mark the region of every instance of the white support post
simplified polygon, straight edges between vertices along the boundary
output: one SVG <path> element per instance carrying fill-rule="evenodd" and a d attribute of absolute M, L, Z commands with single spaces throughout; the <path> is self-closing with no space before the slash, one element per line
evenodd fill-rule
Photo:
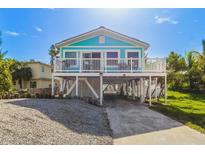
<path fill-rule="evenodd" d="M 67 95 L 69 88 L 69 81 L 70 80 L 66 81 L 66 95 Z"/>
<path fill-rule="evenodd" d="M 137 97 L 140 97 L 140 80 L 138 80 L 137 83 Z"/>
<path fill-rule="evenodd" d="M 135 80 L 132 80 L 132 96 L 134 101 L 135 99 L 135 90 L 136 92 L 135 87 Z"/>
<path fill-rule="evenodd" d="M 61 77 L 60 82 L 60 92 L 63 92 L 63 79 Z"/>
<path fill-rule="evenodd" d="M 140 102 L 143 103 L 144 101 L 144 80 L 141 76 L 140 81 Z"/>
<path fill-rule="evenodd" d="M 165 93 L 165 104 L 167 104 L 167 75 L 165 75 L 165 89 L 164 87 Z"/>
<path fill-rule="evenodd" d="M 151 96 L 151 76 L 149 76 L 149 105 L 151 106 L 152 105 L 151 100 L 152 99 Z"/>
<path fill-rule="evenodd" d="M 67 80 L 63 79 L 63 93 L 65 91 L 66 81 Z"/>
<path fill-rule="evenodd" d="M 80 58 L 78 59 L 79 61 L 79 67 L 80 69 L 79 71 L 81 74 L 82 70 L 82 59 L 83 61 L 82 57 L 82 53 L 80 51 Z"/>
<path fill-rule="evenodd" d="M 133 61 L 131 56 L 131 74 L 133 71 Z"/>
<path fill-rule="evenodd" d="M 54 96 L 54 76 L 52 74 L 52 96 Z"/>
<path fill-rule="evenodd" d="M 103 103 L 103 76 L 101 72 L 100 74 L 100 104 L 102 107 Z"/>
<path fill-rule="evenodd" d="M 158 78 L 156 76 L 155 81 L 155 99 L 157 100 L 158 89 L 157 86 Z"/>
<path fill-rule="evenodd" d="M 78 76 L 76 76 L 76 85 L 75 83 L 76 87 L 76 96 L 78 96 Z"/>

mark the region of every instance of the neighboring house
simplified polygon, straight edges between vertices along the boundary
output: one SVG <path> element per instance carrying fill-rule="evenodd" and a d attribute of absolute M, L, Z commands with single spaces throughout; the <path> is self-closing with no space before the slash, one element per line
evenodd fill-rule
<path fill-rule="evenodd" d="M 22 89 L 27 89 L 32 92 L 33 92 L 32 90 L 36 89 L 51 88 L 51 83 L 52 69 L 51 65 L 46 64 L 41 62 L 35 61 L 29 61 L 31 62 L 26 62 L 28 67 L 30 67 L 32 71 L 32 76 L 31 80 L 27 81 L 22 81 Z M 14 84 L 14 85 L 16 89 L 20 89 L 20 86 L 18 82 L 16 81 Z"/>
<path fill-rule="evenodd" d="M 164 77 L 165 81 L 164 91 L 166 99 L 166 60 L 158 58 L 147 58 L 145 53 L 149 46 L 149 44 L 134 38 L 122 34 L 103 27 L 98 28 L 78 36 L 67 39 L 55 44 L 56 47 L 60 49 L 60 53 L 56 57 L 54 65 L 54 71 L 52 75 L 52 95 L 55 94 L 54 80 L 59 80 L 60 84 L 60 91 L 65 95 L 78 96 L 83 97 L 87 96 L 99 99 L 102 106 L 103 98 L 104 84 L 117 84 L 126 91 L 126 87 L 128 86 L 132 87 L 133 97 L 139 97 L 142 103 L 144 101 L 146 90 L 149 94 L 150 105 L 153 90 L 157 91 L 157 85 L 152 83 L 157 83 L 157 78 Z"/>

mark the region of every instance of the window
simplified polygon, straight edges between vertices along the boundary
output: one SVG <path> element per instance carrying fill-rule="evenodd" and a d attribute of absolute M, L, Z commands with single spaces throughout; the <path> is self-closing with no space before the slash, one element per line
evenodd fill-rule
<path fill-rule="evenodd" d="M 42 72 L 46 71 L 44 70 L 44 66 L 41 66 L 41 67 Z"/>
<path fill-rule="evenodd" d="M 139 52 L 128 52 L 127 54 L 127 58 L 139 58 Z"/>
<path fill-rule="evenodd" d="M 86 52 L 82 53 L 83 61 L 83 70 L 99 70 L 100 68 L 100 59 L 97 59 L 101 57 L 101 53 L 97 51 L 89 51 L 91 52 Z"/>
<path fill-rule="evenodd" d="M 92 54 L 92 58 L 100 58 L 100 53 L 93 52 Z"/>
<path fill-rule="evenodd" d="M 100 57 L 101 53 L 99 52 L 93 52 L 91 53 L 83 53 L 83 58 L 89 58 L 87 59 L 94 58 L 100 58 L 101 56 Z"/>
<path fill-rule="evenodd" d="M 112 65 L 110 66 L 114 65 L 118 65 L 118 52 L 107 52 L 107 65 Z"/>
<path fill-rule="evenodd" d="M 76 54 L 77 56 L 76 52 L 65 52 L 65 58 L 76 58 L 77 57 Z"/>
<path fill-rule="evenodd" d="M 30 88 L 37 88 L 37 84 L 36 81 L 31 81 L 30 84 Z"/>
<path fill-rule="evenodd" d="M 65 60 L 65 65 L 67 66 L 76 65 L 77 63 L 77 59 L 74 58 L 77 58 L 77 52 L 65 52 L 65 58 L 72 58 L 70 59 Z"/>
<path fill-rule="evenodd" d="M 107 58 L 118 58 L 118 52 L 107 52 Z"/>
<path fill-rule="evenodd" d="M 134 70 L 138 69 L 139 65 L 139 58 L 138 60 L 139 56 L 139 52 L 137 51 L 131 51 L 127 52 L 127 58 L 133 58 L 132 61 L 132 69 Z M 128 59 L 128 65 L 131 66 L 131 59 Z"/>

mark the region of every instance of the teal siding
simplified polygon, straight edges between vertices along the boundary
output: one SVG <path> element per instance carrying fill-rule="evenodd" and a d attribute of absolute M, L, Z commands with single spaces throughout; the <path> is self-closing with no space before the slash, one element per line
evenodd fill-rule
<path fill-rule="evenodd" d="M 97 37 L 89 38 L 85 40 L 68 45 L 61 48 L 61 58 L 65 58 L 64 55 L 64 51 L 66 50 L 70 51 L 69 50 L 81 51 L 86 50 L 100 51 L 105 50 L 119 50 L 120 52 L 120 58 L 124 58 L 126 57 L 125 50 L 127 49 L 140 50 L 141 60 L 142 58 L 142 54 L 144 49 L 142 48 L 135 47 L 135 46 L 127 42 L 126 42 L 112 38 L 108 36 L 105 36 L 105 43 L 99 43 L 99 36 L 95 36 Z M 76 70 L 80 69 L 80 62 L 78 61 L 76 66 L 74 66 L 70 69 Z M 107 68 L 107 71 L 110 71 L 114 68 Z M 77 57 L 80 58 L 80 52 L 78 52 Z M 95 47 L 90 47 L 92 46 L 97 46 Z M 108 47 L 109 45 L 110 47 L 109 49 Z M 107 47 L 103 47 L 104 46 L 105 46 Z M 115 46 L 117 47 L 112 47 Z M 104 57 L 104 54 L 103 55 Z"/>
<path fill-rule="evenodd" d="M 95 36 L 97 37 L 94 37 L 78 42 L 68 45 L 71 46 L 133 46 L 133 45 L 127 42 L 122 41 L 106 36 L 105 37 L 105 43 L 99 43 L 99 36 Z"/>
<path fill-rule="evenodd" d="M 119 48 L 112 48 L 114 47 L 108 48 L 102 48 L 104 47 L 100 48 L 87 48 L 89 47 L 81 48 L 75 48 L 69 47 L 65 47 L 61 49 L 61 57 L 64 58 L 65 58 L 64 55 L 64 50 L 67 50 L 65 51 L 70 50 L 77 50 L 75 51 L 79 50 L 83 51 L 84 50 L 91 50 L 96 51 L 100 50 L 98 51 L 106 50 L 110 50 L 108 49 L 113 50 L 120 50 L 120 58 L 124 58 L 126 57 L 125 53 L 125 50 L 130 49 L 134 50 L 138 50 L 142 51 L 140 53 L 142 56 L 142 52 L 143 48 L 132 48 L 134 47 L 128 48 L 130 47 L 122 48 L 123 47 Z M 78 53 L 78 58 L 80 57 L 80 53 Z"/>

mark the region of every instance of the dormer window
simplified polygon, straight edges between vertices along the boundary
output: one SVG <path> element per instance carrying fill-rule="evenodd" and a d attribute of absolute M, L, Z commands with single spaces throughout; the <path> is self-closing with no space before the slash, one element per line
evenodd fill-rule
<path fill-rule="evenodd" d="M 100 37 L 99 35 L 99 43 L 101 44 L 105 43 L 105 36 L 101 35 Z"/>

